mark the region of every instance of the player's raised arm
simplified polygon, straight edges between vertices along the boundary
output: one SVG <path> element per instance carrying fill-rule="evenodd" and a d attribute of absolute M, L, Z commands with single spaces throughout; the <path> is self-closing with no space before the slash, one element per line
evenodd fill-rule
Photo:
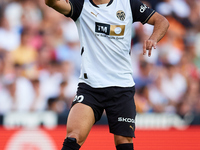
<path fill-rule="evenodd" d="M 50 8 L 51 7 L 57 11 L 65 15 L 69 15 L 69 14 L 71 11 L 71 6 L 69 2 L 69 0 L 45 0 L 46 6 L 47 4 Z"/>
<path fill-rule="evenodd" d="M 154 13 L 152 17 L 149 19 L 147 23 L 153 25 L 154 25 L 154 29 L 152 34 L 149 39 L 144 41 L 143 49 L 143 53 L 144 55 L 146 54 L 146 50 L 150 51 L 148 53 L 149 58 L 151 55 L 152 48 L 154 48 L 155 49 L 158 42 L 160 41 L 167 31 L 169 26 L 169 23 L 167 19 L 163 16 L 158 13 Z"/>

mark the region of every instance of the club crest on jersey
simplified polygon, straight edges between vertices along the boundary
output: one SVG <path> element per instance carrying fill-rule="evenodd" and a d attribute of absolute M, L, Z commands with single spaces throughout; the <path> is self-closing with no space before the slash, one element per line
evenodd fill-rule
<path fill-rule="evenodd" d="M 119 10 L 118 10 L 116 14 L 117 18 L 122 21 L 124 21 L 126 16 L 124 12 L 125 11 Z"/>

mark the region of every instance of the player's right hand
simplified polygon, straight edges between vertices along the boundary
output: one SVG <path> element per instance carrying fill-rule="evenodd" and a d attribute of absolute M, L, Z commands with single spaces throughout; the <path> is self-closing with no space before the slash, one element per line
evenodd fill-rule
<path fill-rule="evenodd" d="M 150 58 L 152 51 L 153 48 L 156 49 L 157 42 L 154 40 L 148 39 L 150 40 L 146 40 L 144 41 L 143 50 L 143 55 L 145 55 L 147 50 L 148 50 L 148 55 Z"/>

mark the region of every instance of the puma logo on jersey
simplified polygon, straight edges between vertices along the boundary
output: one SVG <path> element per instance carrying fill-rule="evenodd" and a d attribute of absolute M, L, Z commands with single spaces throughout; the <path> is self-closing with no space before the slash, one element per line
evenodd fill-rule
<path fill-rule="evenodd" d="M 96 14 L 92 12 L 90 13 L 95 16 L 96 18 L 99 13 Z"/>

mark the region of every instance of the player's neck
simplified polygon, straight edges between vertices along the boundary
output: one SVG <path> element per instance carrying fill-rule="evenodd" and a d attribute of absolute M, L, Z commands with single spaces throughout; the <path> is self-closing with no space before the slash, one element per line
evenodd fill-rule
<path fill-rule="evenodd" d="M 94 4 L 98 5 L 102 4 L 106 4 L 110 2 L 110 0 L 92 0 Z"/>

